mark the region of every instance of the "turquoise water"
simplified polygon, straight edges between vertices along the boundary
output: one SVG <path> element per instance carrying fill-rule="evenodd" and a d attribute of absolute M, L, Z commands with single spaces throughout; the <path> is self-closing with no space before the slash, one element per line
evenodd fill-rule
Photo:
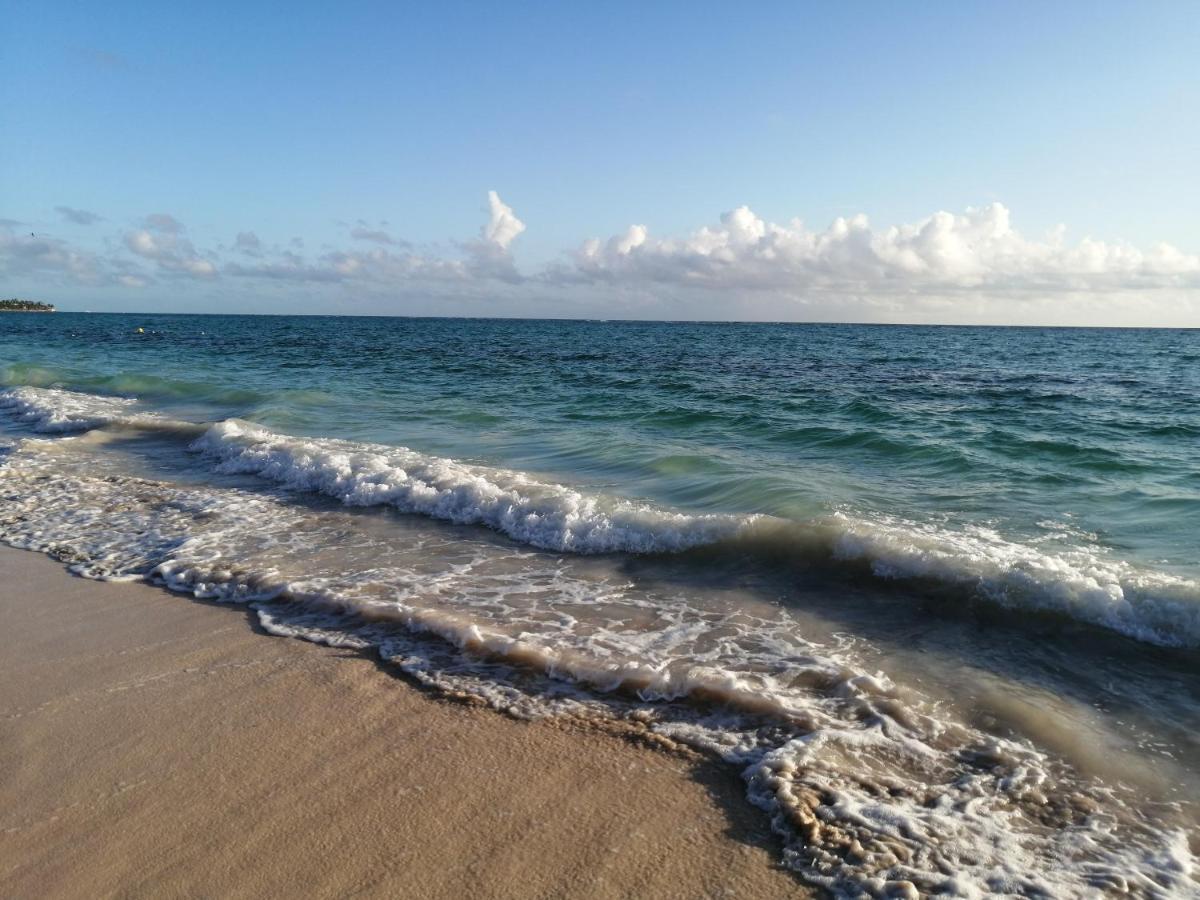
<path fill-rule="evenodd" d="M 137 397 L 156 410 L 201 422 L 236 417 L 289 433 L 377 442 L 543 474 L 558 481 L 701 512 L 761 513 L 797 519 L 840 508 L 946 522 L 985 524 L 1017 539 L 1057 535 L 1065 524 L 1126 559 L 1195 575 L 1200 561 L 1200 331 L 689 324 L 291 317 L 58 315 L 6 317 L 0 324 L 0 377 L 6 385 L 37 385 Z"/>
<path fill-rule="evenodd" d="M 800 877 L 846 895 L 917 889 L 961 895 L 1080 896 L 1122 889 L 1149 897 L 1194 894 L 1200 758 L 1200 331 L 960 328 L 345 318 L 54 314 L 0 316 L 0 538 L 57 555 L 88 577 L 147 579 L 199 596 L 253 604 L 268 631 L 378 651 L 427 685 L 474 694 L 517 714 L 628 716 L 740 766 Z"/>

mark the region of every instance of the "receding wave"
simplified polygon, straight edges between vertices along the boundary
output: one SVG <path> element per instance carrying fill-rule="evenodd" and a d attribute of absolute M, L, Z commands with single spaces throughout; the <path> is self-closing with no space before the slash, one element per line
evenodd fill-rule
<path fill-rule="evenodd" d="M 18 387 L 0 391 L 0 411 L 37 432 L 52 434 L 64 434 L 114 426 L 176 432 L 182 435 L 193 435 L 203 430 L 203 425 L 168 418 L 140 409 L 137 400 L 129 397 L 96 395 L 56 388 Z"/>
<path fill-rule="evenodd" d="M 485 526 L 521 543 L 544 550 L 583 554 L 618 553 L 672 553 L 714 546 L 767 557 L 785 564 L 852 564 L 883 580 L 919 580 L 969 599 L 1019 610 L 1034 610 L 1100 626 L 1138 640 L 1167 646 L 1200 647 L 1200 582 L 1171 574 L 1139 568 L 1088 542 L 1050 548 L 1010 539 L 993 529 L 976 525 L 949 527 L 878 514 L 869 517 L 845 511 L 801 522 L 760 515 L 688 514 L 535 479 L 523 473 L 428 455 L 400 447 L 280 434 L 249 422 L 230 419 L 206 427 L 164 419 L 138 410 L 135 400 L 24 386 L 0 392 L 0 409 L 38 431 L 62 433 L 115 425 L 170 430 L 194 439 L 190 449 L 211 459 L 219 472 L 251 474 L 295 490 L 319 493 L 351 506 L 385 506 L 458 524 Z"/>
<path fill-rule="evenodd" d="M 98 396 L 51 388 L 20 387 L 0 391 L 0 408 L 11 417 L 37 431 L 45 433 L 64 433 L 102 427 L 123 420 L 136 420 L 135 399 Z"/>

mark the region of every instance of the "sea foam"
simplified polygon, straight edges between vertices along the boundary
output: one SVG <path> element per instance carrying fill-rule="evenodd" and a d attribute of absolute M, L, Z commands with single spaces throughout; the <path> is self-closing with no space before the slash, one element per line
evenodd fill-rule
<path fill-rule="evenodd" d="M 101 396 L 52 388 L 18 387 L 0 391 L 0 410 L 34 430 L 43 433 L 61 433 L 81 431 L 103 427 L 123 420 L 135 418 L 136 400 L 126 398 Z"/>
<path fill-rule="evenodd" d="M 519 472 L 470 465 L 401 448 L 326 439 L 303 439 L 277 434 L 243 421 L 229 420 L 212 425 L 191 447 L 215 459 L 221 472 L 255 474 L 292 488 L 318 492 L 356 506 L 388 505 L 406 513 L 416 513 L 459 524 L 483 524 L 517 541 L 542 549 L 579 553 L 654 553 L 678 551 L 734 537 L 757 518 L 728 515 L 687 515 L 629 501 L 589 494 L 561 485 L 537 480 Z"/>
<path fill-rule="evenodd" d="M 333 440 L 292 438 L 231 419 L 214 425 L 191 447 L 215 459 L 223 473 L 251 473 L 295 489 L 318 492 L 356 506 L 386 505 L 458 524 L 483 524 L 531 547 L 571 553 L 663 553 L 725 543 L 750 554 L 762 549 L 797 564 L 859 560 L 867 563 L 875 577 L 891 580 L 922 579 L 965 592 L 970 598 L 1007 607 L 1057 614 L 1113 630 L 1142 641 L 1171 646 L 1200 646 L 1200 583 L 1170 574 L 1140 570 L 1092 545 L 1051 552 L 1004 537 L 993 529 L 968 525 L 957 530 L 880 515 L 870 519 L 843 512 L 807 522 L 788 522 L 761 515 L 693 515 L 592 494 L 506 470 L 470 465 L 405 449 Z"/>
<path fill-rule="evenodd" d="M 843 896 L 910 896 L 920 893 L 1070 897 L 1118 889 L 1160 897 L 1187 896 L 1195 863 L 1186 838 L 1174 825 L 1151 826 L 1115 792 L 1092 785 L 1025 741 L 986 734 L 861 663 L 852 646 L 808 639 L 786 609 L 705 603 L 703 584 L 681 591 L 654 580 L 639 586 L 621 580 L 619 560 L 550 556 L 433 524 L 402 533 L 375 530 L 364 517 L 291 503 L 286 495 L 92 475 L 79 462 L 91 451 L 85 444 L 54 450 L 47 441 L 28 441 L 5 461 L 3 473 L 12 498 L 0 510 L 0 537 L 15 545 L 51 552 L 86 577 L 151 580 L 198 597 L 251 604 L 268 632 L 378 653 L 428 685 L 520 714 L 625 717 L 664 737 L 705 749 L 743 773 L 751 801 L 763 808 L 785 843 L 785 859 L 803 878 Z"/>
<path fill-rule="evenodd" d="M 1136 566 L 1080 535 L 1072 545 L 1051 548 L 1008 537 L 991 527 L 969 523 L 952 526 L 845 510 L 804 521 L 788 521 L 765 515 L 693 514 L 587 491 L 502 468 L 475 465 L 395 446 L 283 434 L 233 418 L 204 427 L 140 411 L 135 400 L 44 388 L 25 387 L 0 391 L 0 410 L 39 432 L 60 433 L 115 426 L 171 431 L 191 440 L 190 449 L 212 460 L 219 473 L 251 474 L 290 489 L 322 494 L 351 506 L 384 506 L 453 523 L 486 526 L 520 543 L 543 550 L 579 554 L 683 552 L 707 546 L 765 557 L 774 565 L 861 565 L 876 579 L 923 583 L 973 602 L 1061 616 L 1162 646 L 1200 647 L 1200 583 L 1189 578 Z"/>

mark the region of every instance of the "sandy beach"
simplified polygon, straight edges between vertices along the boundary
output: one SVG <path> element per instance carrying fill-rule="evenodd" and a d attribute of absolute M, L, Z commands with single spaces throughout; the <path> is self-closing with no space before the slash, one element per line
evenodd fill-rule
<path fill-rule="evenodd" d="M 70 576 L 60 564 L 37 554 L 0 547 L 0 895 L 15 897 L 185 896 L 638 897 L 797 896 L 807 891 L 777 866 L 778 850 L 763 814 L 747 805 L 738 777 L 707 762 L 578 725 L 517 721 L 482 707 L 435 698 L 364 655 L 258 633 L 243 609 L 204 604 L 145 585 L 100 583 Z"/>

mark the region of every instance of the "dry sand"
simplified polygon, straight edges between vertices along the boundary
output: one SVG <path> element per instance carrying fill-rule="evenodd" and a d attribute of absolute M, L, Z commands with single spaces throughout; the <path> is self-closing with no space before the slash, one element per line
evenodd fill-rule
<path fill-rule="evenodd" d="M 747 805 L 739 777 L 713 764 L 635 744 L 626 738 L 562 723 L 517 721 L 480 707 L 433 697 L 363 655 L 257 633 L 244 610 L 202 604 L 144 585 L 95 583 L 70 576 L 59 564 L 39 555 L 0 547 L 0 895 L 7 898 L 144 896 L 635 897 L 784 897 L 808 893 L 776 863 L 779 851 L 762 813 Z"/>

